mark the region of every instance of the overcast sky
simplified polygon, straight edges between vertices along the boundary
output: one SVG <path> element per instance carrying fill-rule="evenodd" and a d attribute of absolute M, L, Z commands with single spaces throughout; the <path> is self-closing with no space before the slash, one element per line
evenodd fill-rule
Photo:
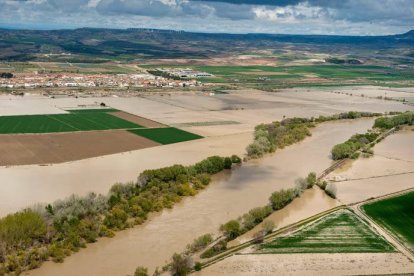
<path fill-rule="evenodd" d="M 267 33 L 315 34 L 379 35 L 401 33 L 414 29 L 414 0 L 258 0 L 105 0 L 0 0 L 0 27 L 13 28 L 44 29 L 52 29 L 90 27 L 121 28 L 153 28 L 208 32 L 250 33 L 254 32 Z"/>

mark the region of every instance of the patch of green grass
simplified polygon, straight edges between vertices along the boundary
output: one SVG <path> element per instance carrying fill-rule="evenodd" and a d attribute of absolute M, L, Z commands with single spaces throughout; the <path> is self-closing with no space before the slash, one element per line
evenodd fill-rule
<path fill-rule="evenodd" d="M 0 116 L 0 134 L 34 133 L 70 132 L 75 131 L 107 130 L 114 129 L 125 129 L 138 128 L 142 126 L 108 114 L 104 112 L 95 112 L 91 113 L 75 113 L 63 114 L 41 115 L 6 116 Z"/>
<path fill-rule="evenodd" d="M 169 144 L 181 142 L 203 138 L 203 137 L 195 134 L 178 129 L 176 128 L 171 127 L 167 128 L 159 128 L 139 129 L 131 130 L 129 131 L 137 135 L 142 136 L 149 139 L 162 144 Z"/>
<path fill-rule="evenodd" d="M 363 205 L 362 208 L 368 216 L 369 216 L 376 222 L 383 227 L 387 229 L 397 237 L 400 239 L 414 252 L 414 192 L 404 194 L 404 195 L 383 200 L 368 204 Z"/>
<path fill-rule="evenodd" d="M 294 233 L 285 237 L 281 237 L 262 245 L 258 253 L 346 253 L 369 252 L 391 252 L 395 250 L 391 245 L 371 229 L 354 214 L 350 210 L 343 209 L 330 214 L 319 220 L 313 223 L 308 224 L 301 229 Z"/>

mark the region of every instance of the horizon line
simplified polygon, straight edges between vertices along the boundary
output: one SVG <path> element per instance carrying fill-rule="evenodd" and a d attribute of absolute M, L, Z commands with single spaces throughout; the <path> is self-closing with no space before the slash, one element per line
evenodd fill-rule
<path fill-rule="evenodd" d="M 2 26 L 0 23 L 0 30 L 17 31 L 73 31 L 85 29 L 96 30 L 112 30 L 117 31 L 140 30 L 168 31 L 170 32 L 185 33 L 210 34 L 243 35 L 280 35 L 313 36 L 325 36 L 360 37 L 382 37 L 400 35 L 406 34 L 414 31 L 414 28 L 402 33 L 398 33 L 378 35 L 361 35 L 343 34 L 345 35 L 337 34 L 314 34 L 292 33 L 273 33 L 251 32 L 253 33 L 245 32 L 242 33 L 222 32 L 192 31 L 175 29 L 150 28 L 146 27 L 140 27 L 118 28 L 96 27 L 79 27 L 57 28 L 43 28 L 35 28 L 33 29 L 24 27 L 12 26 Z"/>

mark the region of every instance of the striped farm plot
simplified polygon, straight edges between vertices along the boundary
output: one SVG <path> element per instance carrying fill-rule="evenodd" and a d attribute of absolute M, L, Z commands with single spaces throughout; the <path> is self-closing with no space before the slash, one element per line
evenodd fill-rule
<path fill-rule="evenodd" d="M 10 116 L 0 116 L 0 134 L 50 133 L 59 132 L 89 131 L 96 130 L 125 129 L 141 128 L 142 126 L 111 115 L 105 112 L 83 112 L 79 113 L 58 114 L 46 115 L 32 115 Z"/>
<path fill-rule="evenodd" d="M 369 203 L 362 206 L 363 211 L 378 224 L 390 232 L 407 246 L 410 251 L 414 253 L 414 191 L 406 194 Z"/>
<path fill-rule="evenodd" d="M 65 114 L 26 115 L 12 116 L 0 116 L 0 166 L 5 166 L 59 163 L 142 149 L 152 147 L 203 138 L 198 135 L 175 128 L 170 127 L 154 121 L 115 109 L 107 108 L 99 109 L 71 109 Z"/>
<path fill-rule="evenodd" d="M 313 222 L 306 225 L 297 231 L 282 237 L 277 238 L 260 246 L 260 248 L 257 253 L 269 253 L 273 254 L 282 253 L 362 253 L 391 252 L 395 251 L 394 247 L 372 229 L 363 221 L 351 211 L 347 209 L 341 209 Z"/>

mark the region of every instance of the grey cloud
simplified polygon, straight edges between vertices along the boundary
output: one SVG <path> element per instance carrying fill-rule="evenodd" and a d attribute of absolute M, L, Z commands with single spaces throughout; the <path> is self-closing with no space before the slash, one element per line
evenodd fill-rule
<path fill-rule="evenodd" d="M 414 22 L 414 0 L 362 0 L 364 1 L 358 0 L 189 0 L 193 2 L 205 2 L 214 5 L 218 3 L 224 3 L 242 6 L 264 6 L 270 9 L 273 7 L 285 7 L 289 6 L 294 7 L 298 5 L 307 5 L 311 7 L 318 7 L 324 9 L 329 9 L 332 19 L 347 20 L 358 22 L 377 20 L 410 20 Z"/>
<path fill-rule="evenodd" d="M 237 5 L 233 4 L 219 2 L 211 3 L 213 2 L 204 1 L 200 1 L 200 3 L 202 3 L 206 6 L 208 6 L 214 10 L 214 15 L 221 18 L 224 18 L 232 20 L 243 20 L 254 19 L 255 15 L 250 5 L 245 5 L 241 4 Z"/>
<path fill-rule="evenodd" d="M 140 1 L 133 1 L 111 0 L 103 0 L 98 3 L 96 8 L 98 12 L 105 14 L 117 14 L 121 13 L 140 15 L 154 16 L 158 17 L 173 14 L 173 12 L 169 6 L 159 1 L 152 1 L 148 0 Z"/>
<path fill-rule="evenodd" d="M 209 2 L 213 2 L 217 3 L 217 2 L 234 4 L 239 5 L 239 4 L 254 5 L 278 6 L 282 6 L 295 5 L 301 2 L 305 2 L 307 0 L 206 0 Z M 207 1 L 205 0 L 192 0 L 191 1 L 196 2 L 203 1 Z"/>
<path fill-rule="evenodd" d="M 227 3 L 215 2 L 214 3 L 205 1 L 191 2 L 178 0 L 172 4 L 166 4 L 158 0 L 143 0 L 139 1 L 127 0 L 101 0 L 98 4 L 96 8 L 99 13 L 112 15 L 121 14 L 126 14 L 156 17 L 175 17 L 179 16 L 190 17 L 199 17 L 204 18 L 210 16 L 234 20 L 239 20 L 254 19 L 255 15 L 252 10 L 251 6 L 247 5 L 236 5 Z"/>
<path fill-rule="evenodd" d="M 78 11 L 83 8 L 87 5 L 89 1 L 87 0 L 69 0 L 71 1 L 63 0 L 48 0 L 46 3 L 50 5 L 53 9 L 69 12 L 74 12 Z"/>
<path fill-rule="evenodd" d="M 99 13 L 106 14 L 126 14 L 155 17 L 165 17 L 188 16 L 199 16 L 203 17 L 208 15 L 213 11 L 209 7 L 201 3 L 190 3 L 186 1 L 179 0 L 169 3 L 158 0 L 142 0 L 138 1 L 128 0 L 101 0 L 96 7 L 96 9 Z"/>
<path fill-rule="evenodd" d="M 96 26 L 119 28 L 135 26 L 165 28 L 215 32 L 235 32 L 328 33 L 371 34 L 392 33 L 398 30 L 404 31 L 413 28 L 414 0 L 259 0 L 86 0 L 0 0 L 0 26 L 24 24 L 35 26 L 65 27 Z"/>

